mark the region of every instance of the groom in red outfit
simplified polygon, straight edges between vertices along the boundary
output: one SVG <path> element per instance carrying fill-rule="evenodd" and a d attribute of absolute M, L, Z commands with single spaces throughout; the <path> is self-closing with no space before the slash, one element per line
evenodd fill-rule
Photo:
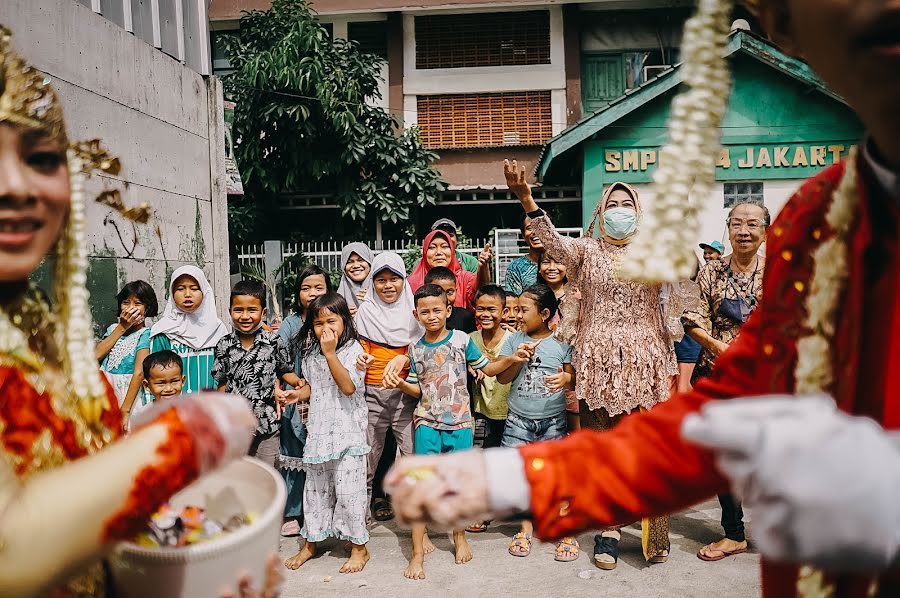
<path fill-rule="evenodd" d="M 676 396 L 646 413 L 630 416 L 610 432 L 578 432 L 561 441 L 523 446 L 510 460 L 510 452 L 460 455 L 457 460 L 399 462 L 393 474 L 397 513 L 405 520 L 439 519 L 454 509 L 454 499 L 476 511 L 480 505 L 499 512 L 516 503 L 496 500 L 497 494 L 517 486 L 508 471 L 524 471 L 525 492 L 537 535 L 553 539 L 584 530 L 601 528 L 683 509 L 728 490 L 728 480 L 719 473 L 713 453 L 683 439 L 681 431 L 685 418 L 720 400 L 752 396 L 795 393 L 797 341 L 810 333 L 803 328 L 816 248 L 835 235 L 825 218 L 847 163 L 838 164 L 806 182 L 787 204 L 768 233 L 764 299 L 726 352 L 719 358 L 710 377 L 697 383 L 693 392 Z M 806 60 L 856 111 L 868 129 L 857 159 L 857 203 L 848 237 L 848 278 L 838 300 L 836 327 L 830 348 L 833 384 L 829 391 L 842 412 L 870 417 L 888 431 L 900 429 L 900 131 L 900 0 L 757 0 L 757 11 L 766 30 L 784 50 Z M 771 598 L 813 595 L 841 597 L 900 596 L 900 571 L 896 568 L 875 576 L 818 573 L 805 581 L 798 566 L 763 561 L 763 594 Z M 444 477 L 461 481 L 437 503 L 401 476 L 404 470 L 431 467 Z M 900 533 L 900 521 L 886 520 L 883 525 Z M 495 477 L 504 476 L 501 489 Z"/>

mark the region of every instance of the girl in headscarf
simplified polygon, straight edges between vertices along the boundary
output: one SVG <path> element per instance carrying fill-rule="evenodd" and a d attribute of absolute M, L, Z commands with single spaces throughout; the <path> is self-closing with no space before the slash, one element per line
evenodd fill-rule
<path fill-rule="evenodd" d="M 597 206 L 585 235 L 577 239 L 562 236 L 555 229 L 547 216 L 533 200 L 524 170 L 506 162 L 504 170 L 509 188 L 517 194 L 547 252 L 564 260 L 571 285 L 569 293 L 580 292 L 573 346 L 573 362 L 576 372 L 576 394 L 580 402 L 580 421 L 582 428 L 609 429 L 631 412 L 651 408 L 669 397 L 673 377 L 677 372 L 673 343 L 666 328 L 661 310 L 660 288 L 617 279 L 614 266 L 626 253 L 640 221 L 641 208 L 637 192 L 626 183 L 616 182 L 607 188 Z M 642 521 L 644 556 L 650 563 L 667 561 L 669 546 L 667 517 Z M 594 557 L 597 567 L 612 570 L 617 565 L 619 529 L 610 529 L 595 537 Z M 597 219 L 601 220 L 600 238 L 593 237 Z"/>
<path fill-rule="evenodd" d="M 175 270 L 172 274 L 168 300 L 162 318 L 151 328 L 151 351 L 172 350 L 182 358 L 185 378 L 183 393 L 191 393 L 216 388 L 217 384 L 211 374 L 216 343 L 229 331 L 217 315 L 213 289 L 202 270 L 196 266 L 186 265 Z"/>
<path fill-rule="evenodd" d="M 474 311 L 474 297 L 479 286 L 478 277 L 474 274 L 463 269 L 456 257 L 454 242 L 449 234 L 441 230 L 434 230 L 426 236 L 423 245 L 423 255 L 409 276 L 408 283 L 413 293 L 424 285 L 425 276 L 433 267 L 442 266 L 449 268 L 455 275 L 457 283 L 457 290 L 453 306 Z"/>
<path fill-rule="evenodd" d="M 371 496 L 374 477 L 386 445 L 386 440 L 390 431 L 402 455 L 413 454 L 413 417 L 417 401 L 397 389 L 384 389 L 382 383 L 384 368 L 396 355 L 406 355 L 410 344 L 421 338 L 424 331 L 413 315 L 415 307 L 412 292 L 406 282 L 406 272 L 403 260 L 397 253 L 384 252 L 376 256 L 372 264 L 372 291 L 360 305 L 355 321 L 361 342 L 367 355 L 366 388 L 365 394 L 369 412 L 368 439 L 371 450 L 369 454 L 368 485 Z M 391 518 L 391 509 L 386 497 L 378 496 L 372 510 L 376 519 L 382 520 Z"/>
<path fill-rule="evenodd" d="M 354 242 L 347 245 L 342 249 L 341 260 L 342 276 L 337 291 L 347 301 L 351 314 L 355 315 L 360 303 L 366 296 L 371 287 L 371 265 L 373 261 L 373 255 L 371 249 L 362 242 Z"/>

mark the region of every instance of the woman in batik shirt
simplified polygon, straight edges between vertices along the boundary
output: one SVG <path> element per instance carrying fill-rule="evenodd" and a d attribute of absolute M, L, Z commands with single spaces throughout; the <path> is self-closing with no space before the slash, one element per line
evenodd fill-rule
<path fill-rule="evenodd" d="M 701 299 L 697 309 L 685 313 L 682 319 L 686 333 L 699 343 L 702 349 L 699 361 L 692 378 L 692 382 L 709 374 L 717 356 L 725 351 L 738 334 L 745 321 L 762 297 L 765 257 L 758 254 L 771 216 L 765 207 L 751 203 L 742 203 L 733 207 L 726 221 L 732 253 L 718 260 L 713 260 L 704 265 L 697 277 Z M 741 504 L 731 493 L 718 496 L 722 509 L 721 522 L 726 536 L 721 540 L 704 546 L 697 554 L 698 558 L 708 561 L 717 561 L 733 555 L 746 552 L 747 548 Z"/>

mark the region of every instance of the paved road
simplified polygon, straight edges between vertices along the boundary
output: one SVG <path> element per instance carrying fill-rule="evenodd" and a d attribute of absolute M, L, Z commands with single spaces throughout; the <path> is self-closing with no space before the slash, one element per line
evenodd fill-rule
<path fill-rule="evenodd" d="M 586 551 L 573 563 L 558 563 L 553 560 L 554 544 L 536 544 L 528 558 L 511 557 L 506 550 L 511 536 L 518 530 L 515 524 L 492 526 L 487 533 L 469 535 L 475 559 L 466 565 L 455 565 L 449 539 L 444 535 L 431 535 L 438 550 L 426 558 L 426 581 L 408 581 L 402 576 L 411 548 L 409 534 L 391 523 L 372 528 L 369 549 L 373 557 L 363 572 L 344 576 L 337 571 L 347 556 L 339 542 L 323 542 L 321 556 L 295 571 L 287 571 L 284 598 L 306 598 L 322 596 L 397 598 L 426 596 L 455 598 L 519 596 L 526 598 L 605 597 L 630 598 L 740 598 L 760 596 L 759 559 L 758 554 L 744 554 L 715 563 L 706 563 L 696 558 L 695 553 L 705 543 L 716 540 L 721 532 L 718 525 L 720 513 L 717 501 L 711 501 L 673 517 L 671 523 L 672 550 L 668 564 L 647 566 L 641 554 L 639 525 L 624 529 L 619 567 L 610 573 L 594 567 Z M 293 555 L 299 547 L 298 539 L 288 538 L 281 541 L 281 553 L 284 558 Z M 592 534 L 583 534 L 578 541 L 590 552 Z"/>

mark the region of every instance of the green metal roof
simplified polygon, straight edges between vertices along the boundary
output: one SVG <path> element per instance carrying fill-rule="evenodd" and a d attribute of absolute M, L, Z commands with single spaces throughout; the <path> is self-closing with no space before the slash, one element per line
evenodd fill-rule
<path fill-rule="evenodd" d="M 543 180 L 553 160 L 585 141 L 626 115 L 664 94 L 682 82 L 681 70 L 679 64 L 640 86 L 625 93 L 600 110 L 586 116 L 582 120 L 566 129 L 545 143 L 535 169 L 535 173 L 539 182 Z M 731 34 L 725 53 L 726 58 L 740 52 L 756 59 L 834 99 L 844 103 L 843 99 L 828 88 L 807 64 L 784 53 L 769 42 L 746 31 L 737 31 Z"/>

